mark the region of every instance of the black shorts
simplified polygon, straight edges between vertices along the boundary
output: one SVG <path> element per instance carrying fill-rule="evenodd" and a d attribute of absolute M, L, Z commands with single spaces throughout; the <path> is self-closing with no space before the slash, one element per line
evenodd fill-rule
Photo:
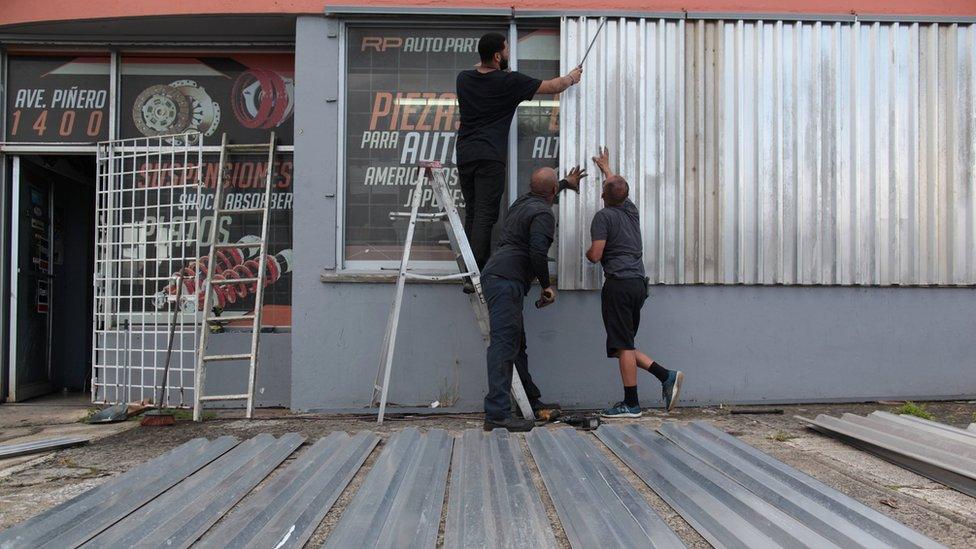
<path fill-rule="evenodd" d="M 634 340 L 639 326 L 641 309 L 647 297 L 647 278 L 633 278 L 621 279 L 607 278 L 604 284 L 601 295 L 601 303 L 602 315 L 607 335 L 606 347 L 608 357 L 615 357 L 620 350 L 635 350 Z"/>

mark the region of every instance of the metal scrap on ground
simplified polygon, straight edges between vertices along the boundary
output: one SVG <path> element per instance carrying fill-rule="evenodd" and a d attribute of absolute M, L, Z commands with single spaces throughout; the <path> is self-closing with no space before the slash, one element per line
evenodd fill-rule
<path fill-rule="evenodd" d="M 519 445 L 517 437 L 502 429 L 497 429 L 487 434 L 479 430 L 468 430 L 456 441 L 451 470 L 451 484 L 445 533 L 445 547 L 459 548 L 528 546 L 538 548 L 553 548 L 558 547 L 545 509 L 531 479 L 530 472 Z"/>
<path fill-rule="evenodd" d="M 597 436 L 649 486 L 704 537 L 713 547 L 840 547 L 726 476 L 646 427 L 635 425 L 616 427 L 604 425 L 597 432 Z"/>
<path fill-rule="evenodd" d="M 690 424 L 665 423 L 657 431 L 686 451 L 722 472 L 760 497 L 824 537 L 843 547 L 888 547 L 895 548 L 942 547 L 936 542 L 802 472 L 766 454 L 705 422 L 697 421 Z"/>
<path fill-rule="evenodd" d="M 88 548 L 110 548 L 149 547 L 186 548 L 192 544 L 304 442 L 304 437 L 291 432 L 277 439 L 269 434 L 261 434 L 240 444 L 91 540 L 82 547 Z"/>
<path fill-rule="evenodd" d="M 45 439 L 35 440 L 17 443 L 0 445 L 0 459 L 49 451 L 64 448 L 80 445 L 89 443 L 90 439 L 86 437 L 54 437 Z"/>
<path fill-rule="evenodd" d="M 0 533 L 0 548 L 29 547 L 73 548 L 81 545 L 132 513 L 187 477 L 216 459 L 238 444 L 237 438 L 226 436 L 212 441 L 200 438 L 192 440 L 154 459 L 37 516 Z"/>
<path fill-rule="evenodd" d="M 373 432 L 363 431 L 351 437 L 343 432 L 335 432 L 319 440 L 276 477 L 268 486 L 254 493 L 197 543 L 195 547 L 217 548 L 256 547 L 272 547 L 279 549 L 303 547 L 323 518 L 331 508 L 380 440 Z"/>
<path fill-rule="evenodd" d="M 863 547 L 936 548 L 940 544 L 706 423 L 665 423 L 656 432 L 639 424 L 603 425 L 594 436 L 567 428 L 539 428 L 525 435 L 533 460 L 526 459 L 517 436 L 506 431 L 465 431 L 456 442 L 445 430 L 407 428 L 391 436 L 324 544 L 329 547 L 435 548 L 450 475 L 444 547 L 556 547 L 555 526 L 532 479 L 531 464 L 534 460 L 570 545 L 576 547 L 683 547 L 682 541 L 624 475 L 624 469 L 605 453 L 600 440 L 714 547 Z M 367 431 L 351 436 L 337 431 L 298 452 L 293 462 L 268 477 L 306 441 L 300 434 L 258 435 L 240 444 L 236 438 L 195 439 L 0 534 L 0 549 L 27 547 L 252 547 L 297 548 L 306 544 L 380 441 L 377 435 Z M 878 432 L 886 438 L 875 443 L 898 439 L 962 461 L 976 453 L 976 433 L 928 421 L 878 412 L 867 417 L 817 419 L 836 428 L 839 422 L 851 433 Z M 882 500 L 882 504 L 897 508 L 895 500 Z"/>
<path fill-rule="evenodd" d="M 571 428 L 535 429 L 526 435 L 528 444 L 570 543 L 576 549 L 596 547 L 640 547 L 671 548 L 684 547 L 683 543 L 649 504 L 631 485 L 618 469 L 594 444 L 590 435 L 582 435 Z"/>
<path fill-rule="evenodd" d="M 325 546 L 336 548 L 365 547 L 434 547 L 436 543 L 451 457 L 453 438 L 445 430 L 433 429 L 422 435 L 416 428 L 406 428 L 392 437 L 328 539 Z"/>
<path fill-rule="evenodd" d="M 895 464 L 976 498 L 976 438 L 965 430 L 908 416 L 898 416 L 877 410 L 866 417 L 845 413 L 840 419 L 822 414 L 813 420 L 797 416 L 802 421 L 812 428 L 835 437 L 860 449 L 867 451 Z"/>

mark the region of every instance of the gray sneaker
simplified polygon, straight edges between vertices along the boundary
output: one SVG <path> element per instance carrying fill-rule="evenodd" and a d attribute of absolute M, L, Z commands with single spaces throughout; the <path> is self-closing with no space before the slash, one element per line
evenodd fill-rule
<path fill-rule="evenodd" d="M 642 411 L 639 406 L 633 407 L 628 406 L 625 402 L 621 401 L 610 407 L 602 411 L 600 415 L 605 418 L 638 418 L 642 416 Z"/>
<path fill-rule="evenodd" d="M 682 371 L 670 371 L 668 378 L 662 385 L 662 395 L 664 402 L 666 411 L 671 411 L 676 407 L 680 394 L 681 387 L 684 376 Z"/>

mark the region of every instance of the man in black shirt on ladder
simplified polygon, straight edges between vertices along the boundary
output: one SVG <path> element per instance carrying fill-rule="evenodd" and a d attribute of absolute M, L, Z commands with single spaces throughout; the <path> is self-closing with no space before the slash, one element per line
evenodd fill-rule
<path fill-rule="evenodd" d="M 457 75 L 456 88 L 460 114 L 460 124 L 457 136 L 456 155 L 461 189 L 465 202 L 464 228 L 479 269 L 484 269 L 491 252 L 491 232 L 498 218 L 500 201 L 504 193 L 509 130 L 517 106 L 523 101 L 531 99 L 537 94 L 558 94 L 581 80 L 582 69 L 578 67 L 565 76 L 544 81 L 508 70 L 509 48 L 505 36 L 499 33 L 488 33 L 481 37 L 478 46 L 481 63 L 473 69 L 463 71 Z M 469 282 L 465 282 L 465 292 L 474 292 Z"/>

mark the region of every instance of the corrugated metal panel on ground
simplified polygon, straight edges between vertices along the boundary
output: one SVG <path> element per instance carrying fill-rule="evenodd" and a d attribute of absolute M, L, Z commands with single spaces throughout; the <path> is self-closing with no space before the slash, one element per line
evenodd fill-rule
<path fill-rule="evenodd" d="M 192 440 L 154 459 L 37 516 L 0 533 L 0 549 L 24 547 L 36 548 L 47 547 L 60 549 L 78 547 L 187 477 L 227 452 L 239 443 L 235 437 L 224 436 L 212 441 L 200 438 Z"/>
<path fill-rule="evenodd" d="M 768 455 L 705 422 L 697 421 L 687 425 L 670 422 L 665 423 L 657 430 L 683 449 L 736 481 L 766 501 L 787 513 L 819 534 L 844 547 L 887 547 L 898 548 L 943 547 L 938 543 Z"/>
<path fill-rule="evenodd" d="M 319 440 L 269 483 L 267 487 L 253 493 L 213 529 L 206 534 L 194 547 L 209 548 L 272 547 L 276 549 L 300 548 L 304 546 L 316 528 L 362 465 L 379 440 L 374 433 L 363 431 L 351 437 L 343 432 L 335 432 Z"/>
<path fill-rule="evenodd" d="M 976 446 L 921 428 L 914 428 L 887 419 L 883 416 L 865 417 L 847 414 L 837 418 L 821 414 L 814 420 L 796 417 L 816 429 L 917 473 L 967 494 L 976 497 Z"/>
<path fill-rule="evenodd" d="M 540 428 L 527 433 L 528 444 L 570 543 L 576 549 L 599 547 L 684 547 L 683 543 L 619 471 L 586 436 L 567 428 Z"/>
<path fill-rule="evenodd" d="M 561 164 L 564 169 L 590 158 L 600 144 L 610 145 L 613 167 L 631 181 L 632 197 L 642 213 L 645 263 L 653 283 L 888 285 L 976 285 L 976 24 L 829 23 L 760 21 L 676 21 L 610 19 L 587 61 L 583 84 L 561 96 Z M 599 184 L 589 183 L 576 198 L 561 200 L 559 282 L 564 288 L 597 288 L 601 275 L 581 257 L 588 244 L 588 224 L 601 205 Z M 565 19 L 562 36 L 565 70 L 579 58 L 597 27 L 596 19 Z"/>
<path fill-rule="evenodd" d="M 444 545 L 451 548 L 514 547 L 553 548 L 558 547 L 545 509 L 532 481 L 528 467 L 517 439 L 504 429 L 495 429 L 489 435 L 479 430 L 467 430 L 455 444 L 451 470 L 451 487 L 449 496 Z"/>
<path fill-rule="evenodd" d="M 730 547 L 841 547 L 812 530 L 658 434 L 643 426 L 632 424 L 621 427 L 603 425 L 597 431 L 597 436 L 653 490 L 673 508 L 712 545 L 719 548 Z"/>
<path fill-rule="evenodd" d="M 266 433 L 251 438 L 236 447 L 88 542 L 83 547 L 94 548 L 163 547 L 185 549 L 194 542 L 303 443 L 306 438 L 295 433 L 286 434 L 278 438 Z"/>
<path fill-rule="evenodd" d="M 976 433 L 941 423 L 909 415 L 897 415 L 882 411 L 874 411 L 868 416 L 891 422 L 912 427 L 938 436 L 943 437 L 959 442 L 970 445 L 976 445 Z"/>
<path fill-rule="evenodd" d="M 89 438 L 77 437 L 55 437 L 45 439 L 33 440 L 17 443 L 0 445 L 0 459 L 48 451 L 85 444 L 89 442 Z"/>
<path fill-rule="evenodd" d="M 414 428 L 406 428 L 392 437 L 328 539 L 325 546 L 335 548 L 434 548 L 439 526 L 452 450 L 453 438 L 441 429 L 432 429 L 424 435 Z"/>

